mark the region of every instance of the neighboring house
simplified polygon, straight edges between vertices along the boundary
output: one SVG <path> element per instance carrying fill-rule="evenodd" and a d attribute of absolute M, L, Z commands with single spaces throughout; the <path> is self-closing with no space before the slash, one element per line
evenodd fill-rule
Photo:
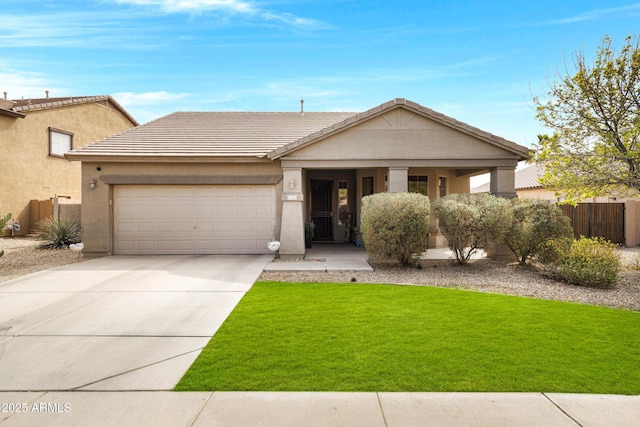
<path fill-rule="evenodd" d="M 518 197 L 523 198 L 525 197 L 540 200 L 547 200 L 557 202 L 559 199 L 554 192 L 546 189 L 539 183 L 539 179 L 544 173 L 544 167 L 539 164 L 532 164 L 515 171 L 515 191 Z M 490 183 L 484 183 L 471 189 L 471 194 L 480 193 L 490 193 Z"/>
<path fill-rule="evenodd" d="M 0 99 L 0 161 L 2 168 L 0 183 L 0 214 L 10 213 L 21 225 L 20 235 L 28 233 L 37 226 L 31 218 L 30 200 L 48 200 L 57 196 L 77 200 L 81 197 L 80 180 L 81 168 L 79 164 L 65 159 L 64 154 L 70 150 L 139 125 L 115 100 L 108 96 L 90 96 L 17 100 Z"/>
<path fill-rule="evenodd" d="M 490 172 L 492 193 L 514 198 L 514 172 L 518 162 L 527 158 L 528 149 L 404 99 L 395 99 L 362 113 L 258 112 L 178 112 L 67 153 L 67 159 L 82 161 L 82 221 L 86 254 L 186 254 L 267 253 L 267 242 L 274 238 L 281 242 L 280 256 L 293 257 L 305 254 L 305 223 L 315 224 L 315 241 L 352 241 L 360 220 L 361 197 L 380 192 L 420 191 L 434 200 L 447 194 L 469 192 L 469 176 Z M 432 216 L 430 246 L 441 245 L 445 242 Z"/>
<path fill-rule="evenodd" d="M 598 230 L 595 235 L 601 235 L 617 243 L 623 243 L 630 248 L 640 245 L 640 200 L 631 198 L 621 198 L 602 196 L 584 199 L 579 205 L 580 211 L 576 213 L 568 207 L 562 208 L 572 213 L 565 212 L 570 218 L 574 217 L 579 223 L 574 225 L 577 234 L 592 235 L 584 231 L 589 228 Z M 519 198 L 528 198 L 538 200 L 543 200 L 555 203 L 561 202 L 563 197 L 557 195 L 554 191 L 547 189 L 540 184 L 539 180 L 544 174 L 545 170 L 543 165 L 534 163 L 515 172 L 515 190 Z M 611 204 L 625 205 L 619 209 L 600 209 L 601 213 L 597 213 L 591 207 L 591 215 L 586 211 L 590 208 L 586 204 Z M 471 193 L 489 193 L 489 182 L 471 189 Z M 589 221 L 591 225 L 584 224 Z M 615 239 L 611 236 L 619 236 Z"/>

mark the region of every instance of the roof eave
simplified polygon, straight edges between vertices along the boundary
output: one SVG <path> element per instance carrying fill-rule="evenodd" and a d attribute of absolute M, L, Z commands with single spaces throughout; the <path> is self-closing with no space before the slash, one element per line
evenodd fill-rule
<path fill-rule="evenodd" d="M 155 155 L 151 154 L 139 155 L 105 154 L 70 152 L 65 154 L 65 158 L 71 161 L 113 163 L 133 163 L 144 162 L 167 163 L 173 162 L 182 163 L 247 163 L 272 162 L 264 156 L 244 156 L 230 155 L 226 156 L 214 155 L 173 155 Z"/>
<path fill-rule="evenodd" d="M 25 106 L 16 107 L 15 110 L 20 111 L 34 111 L 53 108 L 67 107 L 68 106 L 89 103 L 102 101 L 106 101 L 112 103 L 116 110 L 125 116 L 135 126 L 139 126 L 139 122 L 124 109 L 114 98 L 109 95 L 99 95 L 97 96 L 71 97 L 66 101 L 56 101 L 25 105 Z M 24 118 L 26 116 L 22 115 L 20 116 Z"/>
<path fill-rule="evenodd" d="M 23 120 L 26 116 L 26 115 L 16 112 L 10 110 L 0 109 L 0 115 L 2 115 L 14 118 L 23 118 Z"/>

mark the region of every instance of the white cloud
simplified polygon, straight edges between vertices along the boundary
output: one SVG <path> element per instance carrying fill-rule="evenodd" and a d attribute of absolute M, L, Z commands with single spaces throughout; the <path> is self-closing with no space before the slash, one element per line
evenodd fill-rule
<path fill-rule="evenodd" d="M 554 25 L 569 24 L 579 22 L 590 21 L 604 18 L 604 17 L 621 13 L 627 15 L 633 12 L 640 13 L 640 3 L 636 3 L 634 4 L 618 7 L 603 9 L 598 9 L 585 12 L 569 17 L 549 20 L 546 24 L 549 25 Z"/>
<path fill-rule="evenodd" d="M 320 21 L 314 19 L 301 17 L 285 12 L 277 12 L 256 6 L 254 2 L 239 0 L 113 0 L 119 4 L 156 7 L 166 13 L 187 13 L 196 14 L 208 12 L 214 12 L 245 16 L 248 19 L 281 24 L 291 27 L 310 29 L 323 29 L 331 27 Z"/>
<path fill-rule="evenodd" d="M 120 4 L 128 4 L 148 6 L 156 6 L 167 12 L 190 12 L 208 10 L 214 10 L 241 13 L 255 13 L 256 9 L 250 3 L 239 0 L 115 0 Z"/>
<path fill-rule="evenodd" d="M 187 93 L 172 93 L 164 91 L 158 91 L 154 92 L 146 92 L 142 93 L 128 92 L 121 92 L 112 94 L 112 97 L 126 108 L 129 106 L 154 105 L 163 102 L 180 100 L 191 96 Z"/>
<path fill-rule="evenodd" d="M 0 73 L 0 96 L 5 97 L 3 92 L 7 92 L 7 99 L 38 98 L 44 98 L 46 89 L 50 92 L 51 97 L 67 96 L 66 90 L 58 87 L 41 74 L 36 72 L 15 70 L 9 69 L 0 62 L 0 69 L 5 70 Z"/>

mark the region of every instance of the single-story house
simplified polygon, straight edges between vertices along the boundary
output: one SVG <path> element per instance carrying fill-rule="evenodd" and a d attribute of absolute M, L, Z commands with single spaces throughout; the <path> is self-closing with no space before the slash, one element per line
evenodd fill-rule
<path fill-rule="evenodd" d="M 361 197 L 380 192 L 418 191 L 434 200 L 448 193 L 469 193 L 469 177 L 489 172 L 491 177 L 490 192 L 503 197 L 515 197 L 514 174 L 517 163 L 529 157 L 527 148 L 469 125 L 405 99 L 395 99 L 363 112 L 265 112 L 177 112 L 138 127 L 73 150 L 65 156 L 69 159 L 82 162 L 82 218 L 85 252 L 96 255 L 115 254 L 218 254 L 266 253 L 269 240 L 279 240 L 281 257 L 302 256 L 305 252 L 305 224 L 315 224 L 315 241 L 355 241 L 354 230 L 359 226 Z M 445 243 L 433 217 L 429 238 L 431 248 Z"/>
<path fill-rule="evenodd" d="M 110 96 L 49 97 L 48 90 L 43 98 L 7 99 L 7 92 L 0 100 L 0 163 L 2 167 L 2 178 L 0 182 L 0 216 L 11 212 L 13 220 L 17 220 L 20 228 L 15 234 L 23 235 L 35 230 L 40 219 L 49 215 L 39 212 L 39 201 L 46 201 L 48 206 L 52 207 L 51 199 L 74 201 L 78 214 L 81 195 L 81 164 L 69 161 L 63 156 L 67 151 L 137 126 L 138 122 Z"/>

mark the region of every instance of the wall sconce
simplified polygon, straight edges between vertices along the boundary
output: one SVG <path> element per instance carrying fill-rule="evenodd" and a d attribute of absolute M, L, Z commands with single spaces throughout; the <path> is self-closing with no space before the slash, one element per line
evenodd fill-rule
<path fill-rule="evenodd" d="M 95 179 L 91 179 L 89 183 L 90 189 L 95 189 L 97 185 L 97 180 Z"/>
<path fill-rule="evenodd" d="M 296 183 L 294 179 L 291 179 L 289 182 L 289 189 L 295 189 L 296 185 Z"/>

